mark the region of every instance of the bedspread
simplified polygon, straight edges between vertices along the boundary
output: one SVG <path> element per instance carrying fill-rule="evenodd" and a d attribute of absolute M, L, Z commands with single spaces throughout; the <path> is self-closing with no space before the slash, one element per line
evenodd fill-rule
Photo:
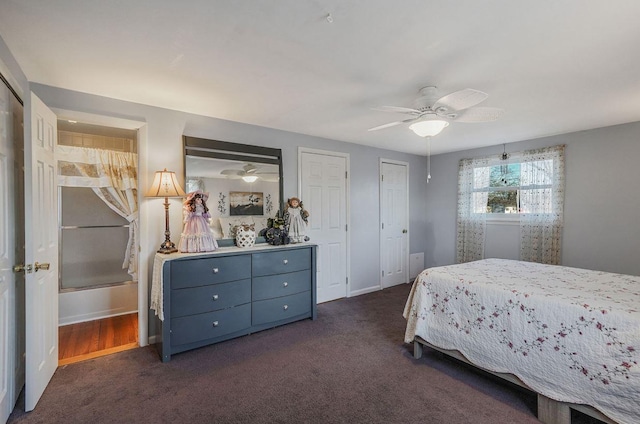
<path fill-rule="evenodd" d="M 460 351 L 471 362 L 490 371 L 514 374 L 535 391 L 558 401 L 591 405 L 619 423 L 640 423 L 640 277 L 566 267 L 499 259 L 487 259 L 469 263 L 431 268 L 422 272 L 415 280 L 404 310 L 407 323 L 405 341 L 410 344 L 416 335 L 440 348 Z"/>

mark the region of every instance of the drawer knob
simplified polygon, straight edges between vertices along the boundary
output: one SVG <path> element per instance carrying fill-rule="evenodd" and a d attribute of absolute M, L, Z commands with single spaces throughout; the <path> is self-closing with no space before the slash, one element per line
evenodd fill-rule
<path fill-rule="evenodd" d="M 212 270 L 214 274 L 217 274 L 219 272 L 219 268 L 215 267 L 217 268 L 213 268 L 213 270 Z"/>
<path fill-rule="evenodd" d="M 283 262 L 283 264 L 286 264 L 284 265 L 288 264 L 288 259 L 284 259 Z"/>
<path fill-rule="evenodd" d="M 283 285 L 283 287 L 287 287 L 288 286 L 288 282 L 284 282 Z"/>
<path fill-rule="evenodd" d="M 217 327 L 219 324 L 219 322 L 218 321 L 214 321 L 212 325 L 213 327 Z"/>
<path fill-rule="evenodd" d="M 283 308 L 283 310 L 287 310 L 288 309 L 288 305 L 284 305 Z"/>
<path fill-rule="evenodd" d="M 212 298 L 214 301 L 218 300 L 219 296 L 217 294 L 212 296 L 214 297 Z"/>

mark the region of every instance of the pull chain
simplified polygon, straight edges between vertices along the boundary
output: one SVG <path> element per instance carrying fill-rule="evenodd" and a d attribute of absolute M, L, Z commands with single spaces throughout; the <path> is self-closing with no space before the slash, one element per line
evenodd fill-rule
<path fill-rule="evenodd" d="M 430 170 L 430 166 L 431 146 L 431 138 L 432 137 L 428 136 L 426 137 L 427 143 L 427 181 L 426 179 L 427 184 L 428 184 L 431 178 Z"/>

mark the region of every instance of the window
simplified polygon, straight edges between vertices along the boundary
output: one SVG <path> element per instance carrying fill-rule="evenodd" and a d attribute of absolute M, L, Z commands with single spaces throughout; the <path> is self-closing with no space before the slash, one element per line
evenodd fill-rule
<path fill-rule="evenodd" d="M 457 236 L 457 262 L 461 263 L 484 258 L 484 238 L 487 218 L 512 220 L 520 224 L 520 259 L 530 261 L 553 264 L 560 264 L 561 231 L 563 223 L 564 181 L 564 145 L 525 151 L 516 155 L 512 155 L 509 161 L 504 161 L 498 157 L 485 157 L 461 160 L 459 165 L 458 180 Z"/>
<path fill-rule="evenodd" d="M 553 213 L 553 190 L 554 168 L 553 159 L 546 159 L 524 162 L 520 162 L 520 158 L 512 157 L 509 163 L 498 163 L 474 168 L 474 174 L 473 195 L 475 199 L 474 204 L 474 213 L 488 213 L 490 217 L 514 217 L 522 213 Z"/>

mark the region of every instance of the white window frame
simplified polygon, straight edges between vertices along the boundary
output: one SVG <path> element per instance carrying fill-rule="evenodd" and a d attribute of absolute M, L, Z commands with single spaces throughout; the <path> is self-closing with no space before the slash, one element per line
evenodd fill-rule
<path fill-rule="evenodd" d="M 485 213 L 487 223 L 488 222 L 494 224 L 515 224 L 520 222 L 521 212 L 511 213 L 489 213 Z M 485 187 L 471 190 L 475 193 L 477 192 L 508 191 L 519 191 L 542 188 L 553 188 L 553 183 L 550 184 L 538 185 L 498 187 Z M 509 160 L 508 164 L 523 163 L 521 154 L 512 154 Z M 491 162 L 488 166 L 490 168 L 501 165 L 502 163 L 500 159 Z"/>

